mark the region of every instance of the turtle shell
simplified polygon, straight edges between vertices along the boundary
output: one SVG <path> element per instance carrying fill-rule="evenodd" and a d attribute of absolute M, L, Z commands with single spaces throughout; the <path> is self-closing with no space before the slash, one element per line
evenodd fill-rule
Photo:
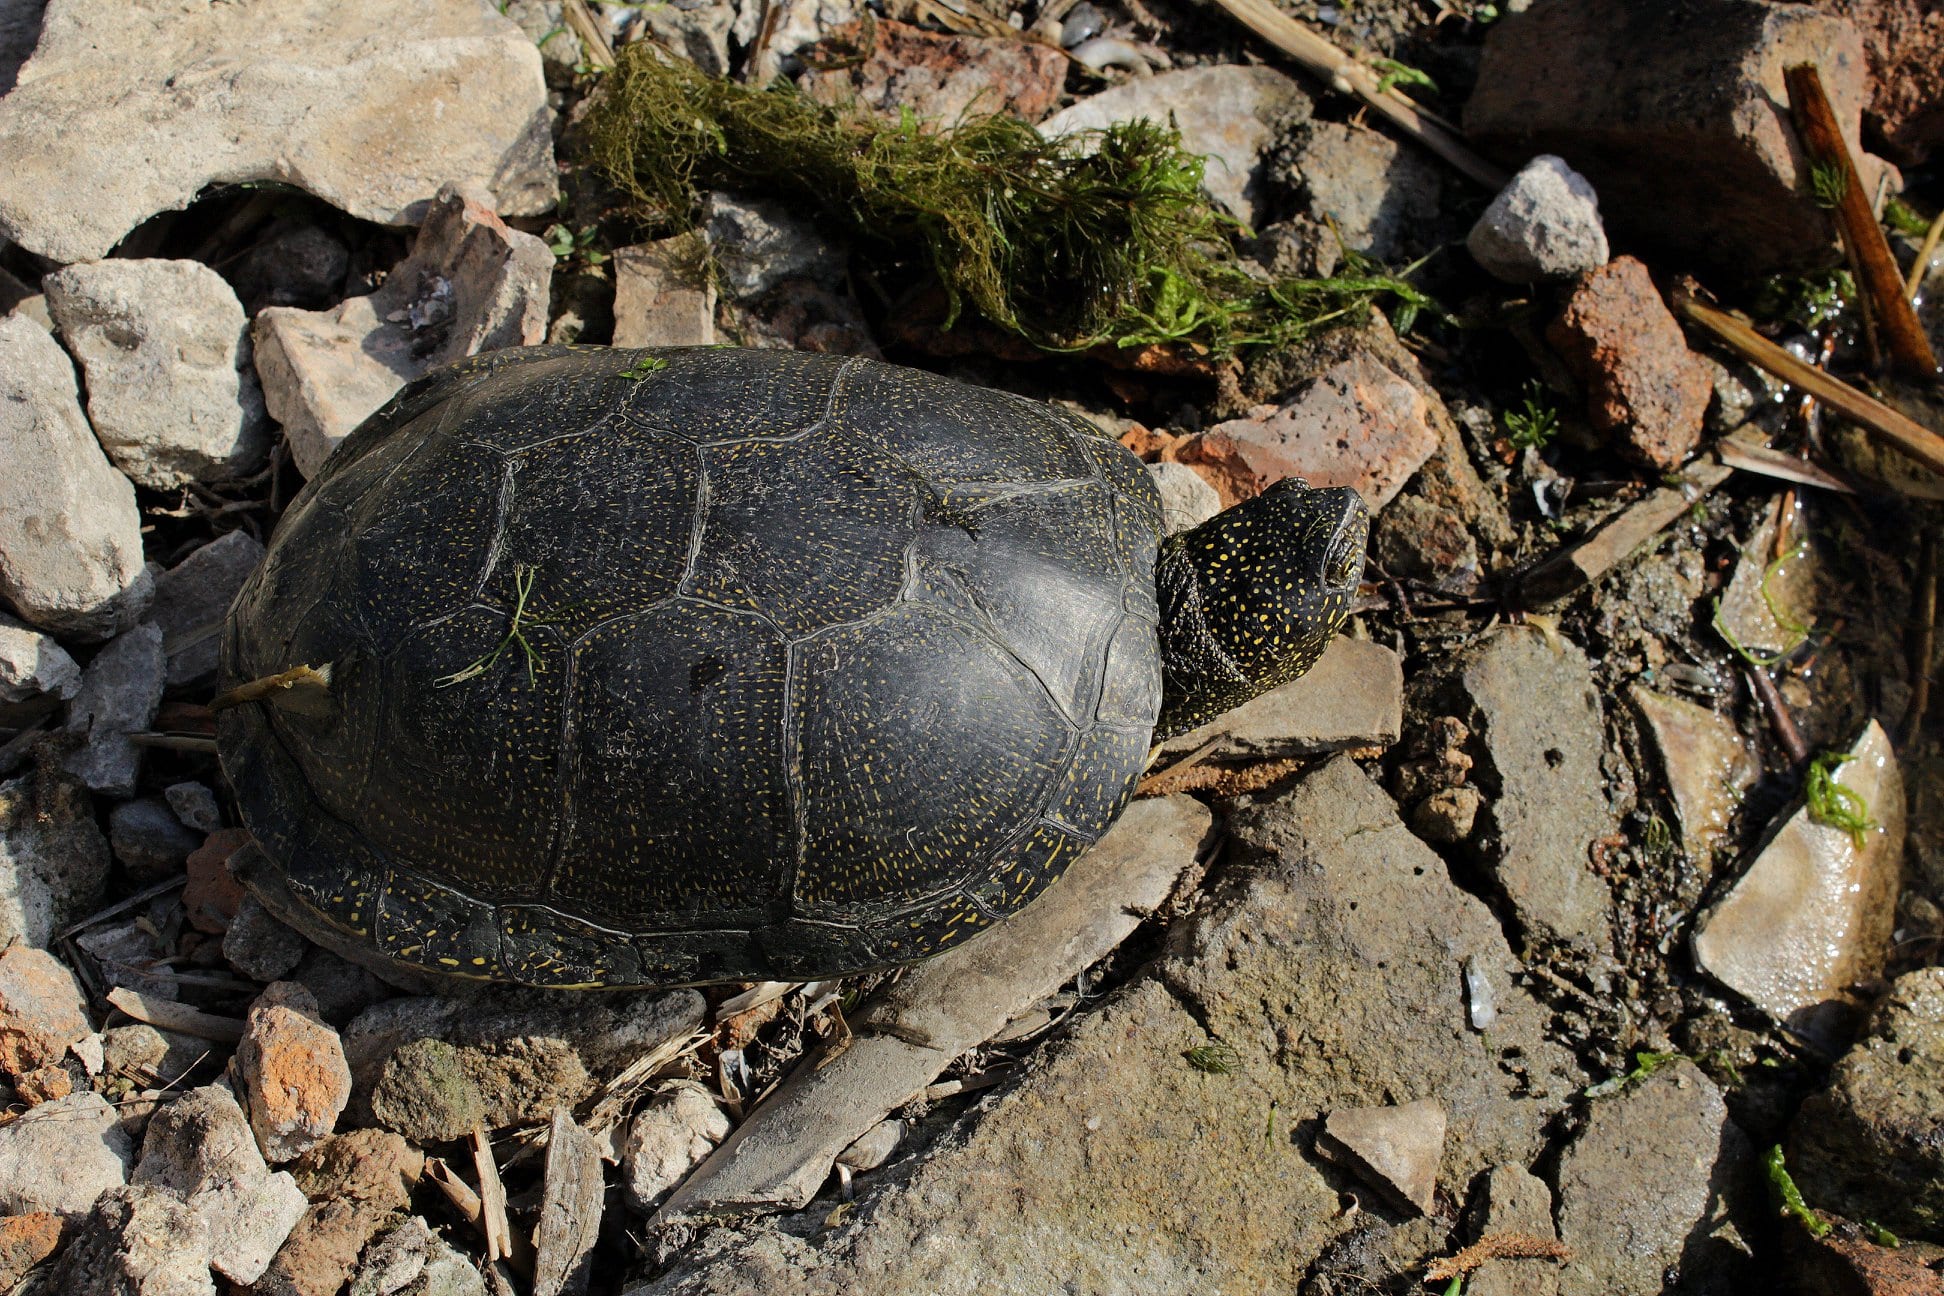
<path fill-rule="evenodd" d="M 1126 802 L 1146 757 L 1161 695 L 1153 569 L 1160 501 L 1139 462 L 1077 417 L 1034 401 L 864 359 L 770 351 L 543 347 L 484 355 L 414 382 L 347 439 L 289 508 L 263 562 L 234 602 L 222 644 L 225 688 L 308 664 L 328 674 L 328 688 L 298 687 L 220 713 L 221 756 L 258 847 L 244 875 L 273 908 L 319 939 L 436 972 L 554 986 L 676 984 L 732 979 L 808 979 L 903 963 L 941 951 L 1026 905 L 1107 828 Z"/>

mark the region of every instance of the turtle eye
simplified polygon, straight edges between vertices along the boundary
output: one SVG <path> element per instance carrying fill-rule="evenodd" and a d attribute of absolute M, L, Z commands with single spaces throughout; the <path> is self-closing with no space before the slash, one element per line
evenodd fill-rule
<path fill-rule="evenodd" d="M 1324 580 L 1331 586 L 1345 585 L 1351 580 L 1361 563 L 1363 548 L 1362 528 L 1346 526 L 1337 532 L 1326 555 L 1323 570 Z"/>

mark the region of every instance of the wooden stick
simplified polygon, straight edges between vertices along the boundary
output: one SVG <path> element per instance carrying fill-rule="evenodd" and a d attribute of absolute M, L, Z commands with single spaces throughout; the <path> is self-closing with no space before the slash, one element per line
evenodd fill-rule
<path fill-rule="evenodd" d="M 488 1261 L 512 1257 L 512 1233 L 508 1219 L 505 1190 L 484 1128 L 476 1126 L 470 1137 L 472 1154 L 480 1185 L 479 1191 L 482 1207 L 482 1225 Z"/>
<path fill-rule="evenodd" d="M 1684 293 L 1677 293 L 1675 304 L 1679 313 L 1708 331 L 1741 356 L 1788 383 L 1817 397 L 1884 443 L 1937 472 L 1944 473 L 1944 438 L 1855 388 L 1807 364 L 1757 333 L 1750 325 L 1728 313 L 1706 305 Z"/>
<path fill-rule="evenodd" d="M 185 1004 L 149 997 L 126 987 L 114 987 L 107 992 L 106 999 L 109 1004 L 135 1020 L 173 1032 L 222 1043 L 240 1042 L 244 1032 L 244 1023 L 240 1020 L 207 1014 Z"/>
<path fill-rule="evenodd" d="M 1931 269 L 1932 260 L 1944 235 L 1944 211 L 1940 211 L 1929 227 L 1910 270 L 1906 283 L 1906 295 L 1914 303 Z"/>
<path fill-rule="evenodd" d="M 564 0 L 563 16 L 581 42 L 588 62 L 598 69 L 605 71 L 615 66 L 616 59 L 607 35 L 589 9 L 585 0 Z"/>
<path fill-rule="evenodd" d="M 1213 0 L 1216 5 L 1334 89 L 1354 95 L 1413 138 L 1440 155 L 1467 176 L 1493 191 L 1503 187 L 1510 175 L 1472 150 L 1454 125 L 1392 88 L 1383 87 L 1375 73 L 1308 27 L 1285 14 L 1267 0 Z"/>
<path fill-rule="evenodd" d="M 1813 166 L 1836 169 L 1844 185 L 1835 209 L 1836 224 L 1857 271 L 1859 284 L 1882 330 L 1892 364 L 1910 378 L 1936 379 L 1939 364 L 1914 310 L 1880 224 L 1875 217 L 1814 64 L 1802 64 L 1786 69 L 1785 80 L 1797 128 Z"/>

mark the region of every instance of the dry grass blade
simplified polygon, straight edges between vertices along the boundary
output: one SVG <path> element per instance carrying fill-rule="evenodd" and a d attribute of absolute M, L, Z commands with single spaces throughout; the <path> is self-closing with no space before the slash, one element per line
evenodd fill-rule
<path fill-rule="evenodd" d="M 1383 83 L 1373 71 L 1266 0 L 1214 0 L 1220 6 L 1249 29 L 1335 89 L 1354 95 L 1408 134 L 1444 158 L 1465 175 L 1493 190 L 1503 187 L 1510 175 L 1471 150 L 1452 125 Z"/>
<path fill-rule="evenodd" d="M 1675 301 L 1678 311 L 1748 360 L 1793 386 L 1816 397 L 1878 439 L 1936 472 L 1944 473 L 1944 438 L 1872 397 L 1810 365 L 1760 335 L 1750 325 L 1732 315 L 1683 295 Z"/>
<path fill-rule="evenodd" d="M 612 46 L 605 30 L 589 8 L 586 0 L 564 0 L 563 17 L 579 39 L 589 63 L 595 67 L 603 70 L 612 68 L 616 61 Z"/>
<path fill-rule="evenodd" d="M 1913 308 L 1882 229 L 1875 216 L 1814 64 L 1803 64 L 1786 69 L 1785 80 L 1797 128 L 1818 175 L 1818 200 L 1832 203 L 1836 223 L 1874 317 L 1882 331 L 1893 365 L 1913 378 L 1936 379 L 1939 364 Z M 1824 192 L 1840 184 L 1840 193 Z"/>
<path fill-rule="evenodd" d="M 1558 1261 L 1570 1260 L 1572 1253 L 1568 1247 L 1556 1240 L 1517 1233 L 1488 1235 L 1450 1257 L 1434 1262 L 1427 1268 L 1425 1277 L 1428 1282 L 1443 1282 L 1472 1272 L 1488 1261 L 1496 1259 L 1550 1259 Z"/>
<path fill-rule="evenodd" d="M 237 1043 L 243 1038 L 244 1024 L 241 1020 L 212 1015 L 177 1002 L 156 999 L 125 987 L 114 987 L 107 992 L 106 999 L 110 1005 L 137 1021 L 181 1034 L 222 1043 Z"/>
<path fill-rule="evenodd" d="M 1944 211 L 1940 211 L 1929 226 L 1906 280 L 1906 296 L 1914 302 L 1933 267 L 1933 261 L 1944 233 Z"/>

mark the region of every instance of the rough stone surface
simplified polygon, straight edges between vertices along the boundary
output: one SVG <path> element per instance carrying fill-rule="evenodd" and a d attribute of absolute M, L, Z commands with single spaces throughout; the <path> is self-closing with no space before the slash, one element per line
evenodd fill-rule
<path fill-rule="evenodd" d="M 310 946 L 302 936 L 276 918 L 252 895 L 245 893 L 223 935 L 222 947 L 225 960 L 240 974 L 265 984 L 285 978 L 297 968 Z"/>
<path fill-rule="evenodd" d="M 196 1212 L 164 1189 L 135 1185 L 113 1187 L 95 1203 L 76 1241 L 61 1255 L 48 1276 L 49 1290 L 66 1293 L 101 1293 L 105 1296 L 217 1296 L 211 1273 L 208 1228 Z"/>
<path fill-rule="evenodd" d="M 1266 155 L 1309 114 L 1310 100 L 1299 82 L 1268 67 L 1226 65 L 1174 71 L 1132 80 L 1082 100 L 1048 118 L 1039 128 L 1048 138 L 1145 118 L 1165 125 L 1172 121 L 1181 131 L 1183 150 L 1208 157 L 1202 187 L 1225 212 L 1248 225 L 1256 225 L 1267 210 L 1269 195 Z"/>
<path fill-rule="evenodd" d="M 262 466 L 269 449 L 270 429 L 251 359 L 246 317 L 233 291 L 215 271 L 196 261 L 114 259 L 62 268 L 43 278 L 49 309 L 67 349 L 78 359 L 88 384 L 88 417 L 109 458 L 137 485 L 160 490 L 245 476 Z"/>
<path fill-rule="evenodd" d="M 227 1057 L 221 1046 L 199 1038 L 158 1029 L 145 1023 L 111 1027 L 102 1034 L 105 1075 L 125 1077 L 143 1089 L 180 1081 L 201 1061 L 219 1065 Z"/>
<path fill-rule="evenodd" d="M 1343 750 L 1387 746 L 1396 741 L 1403 724 L 1403 669 L 1396 652 L 1379 644 L 1338 635 L 1315 665 L 1299 678 L 1259 696 L 1190 733 L 1168 740 L 1166 750 L 1179 756 L 1198 749 L 1217 736 L 1224 736 L 1222 754 L 1267 759 L 1320 755 Z"/>
<path fill-rule="evenodd" d="M 1944 1243 L 1944 968 L 1927 968 L 1901 976 L 1873 1012 L 1867 1035 L 1835 1065 L 1828 1086 L 1805 1101 L 1790 1134 L 1789 1165 L 1808 1202 L 1857 1220 L 1874 1219 L 1897 1233 Z"/>
<path fill-rule="evenodd" d="M 411 1190 L 423 1173 L 424 1157 L 397 1135 L 377 1130 L 359 1130 L 323 1140 L 293 1166 L 293 1173 L 311 1203 L 255 1289 L 262 1296 L 338 1296 L 372 1238 L 409 1205 Z M 433 1289 L 423 1296 L 445 1296 Z"/>
<path fill-rule="evenodd" d="M 482 192 L 446 186 L 430 206 L 409 257 L 390 272 L 381 288 L 318 313 L 280 307 L 263 310 L 252 323 L 257 365 L 270 411 L 283 426 L 295 464 L 307 477 L 314 474 L 338 443 L 409 380 L 443 364 L 483 351 L 544 341 L 553 254 L 541 239 L 506 226 Z"/>
<path fill-rule="evenodd" d="M 264 180 L 294 183 L 355 216 L 388 224 L 416 223 L 442 183 L 484 185 L 508 214 L 537 215 L 554 207 L 556 183 L 539 53 L 515 25 L 473 0 L 424 0 L 402 28 L 390 8 L 340 0 L 312 0 L 272 6 L 181 5 L 165 0 L 50 0 L 38 47 L 0 107 L 0 155 L 17 160 L 0 175 L 0 235 L 63 264 L 102 258 L 132 228 L 155 212 L 183 208 L 209 184 Z"/>
<path fill-rule="evenodd" d="M 32 946 L 46 946 L 54 933 L 87 916 L 100 900 L 110 867 L 109 848 L 96 823 L 85 786 L 59 770 L 43 769 L 0 784 L 0 943 L 20 941 Z"/>
<path fill-rule="evenodd" d="M 804 72 L 797 85 L 814 100 L 835 105 L 854 101 L 895 119 L 905 110 L 933 122 L 950 125 L 966 115 L 1006 114 L 1037 123 L 1060 101 L 1068 60 L 1058 49 L 1034 42 L 933 32 L 896 21 L 872 20 L 867 24 L 853 24 L 829 33 L 830 42 L 857 47 L 870 40 L 868 56 L 854 66 Z"/>
<path fill-rule="evenodd" d="M 486 1296 L 485 1282 L 471 1260 L 443 1240 L 422 1218 L 413 1216 L 370 1244 L 348 1286 L 347 1296 Z"/>
<path fill-rule="evenodd" d="M 1689 347 L 1642 262 L 1624 256 L 1581 278 L 1562 313 L 1547 330 L 1547 339 L 1587 388 L 1589 418 L 1622 456 L 1652 468 L 1670 470 L 1685 461 L 1698 443 L 1712 391 L 1710 371 Z"/>
<path fill-rule="evenodd" d="M 1477 719 L 1471 726 L 1479 755 L 1475 780 L 1487 794 L 1471 844 L 1475 856 L 1504 891 L 1525 934 L 1599 954 L 1611 951 L 1611 898 L 1605 883 L 1592 872 L 1589 849 L 1614 829 L 1600 770 L 1605 728 L 1587 660 L 1577 647 L 1524 628 L 1508 628 L 1490 636 L 1457 667 L 1456 688 Z"/>
<path fill-rule="evenodd" d="M 707 1156 L 731 1132 L 729 1119 L 705 1088 L 684 1081 L 664 1090 L 640 1109 L 631 1121 L 621 1151 L 622 1182 L 628 1204 L 643 1214 L 651 1214 L 661 1197 Z"/>
<path fill-rule="evenodd" d="M 1516 165 L 1538 153 L 1557 154 L 1592 183 L 1614 228 L 1690 254 L 1699 262 L 1753 272 L 1824 262 L 1833 237 L 1824 214 L 1809 199 L 1808 167 L 1796 143 L 1782 73 L 1792 64 L 1815 62 L 1852 151 L 1860 154 L 1857 132 L 1868 81 L 1862 42 L 1853 26 L 1800 5 L 1751 0 L 1688 0 L 1650 7 L 1625 0 L 1538 0 L 1527 12 L 1492 26 L 1464 117 L 1465 132 L 1478 146 Z M 1874 190 L 1876 168 L 1865 166 L 1864 184 Z"/>
<path fill-rule="evenodd" d="M 1206 450 L 1241 461 L 1255 477 L 1255 489 L 1294 475 L 1316 487 L 1347 486 L 1355 488 L 1373 513 L 1386 506 L 1441 444 L 1423 396 L 1415 386 L 1369 355 L 1355 354 L 1323 371 L 1279 406 L 1262 406 L 1243 418 L 1217 424 L 1198 439 Z"/>
<path fill-rule="evenodd" d="M 177 872 L 191 852 L 203 843 L 203 835 L 184 827 L 164 801 L 150 796 L 118 804 L 109 814 L 109 843 L 115 858 L 138 877 L 154 878 Z"/>
<path fill-rule="evenodd" d="M 134 1159 L 132 1143 L 121 1127 L 119 1113 L 99 1093 L 83 1092 L 37 1105 L 0 1129 L 0 1215 L 49 1210 L 73 1222 L 86 1216 L 99 1194 L 124 1183 Z"/>
<path fill-rule="evenodd" d="M 1543 154 L 1525 165 L 1488 206 L 1468 235 L 1467 248 L 1478 264 L 1500 280 L 1516 284 L 1566 277 L 1597 269 L 1608 261 L 1609 247 L 1598 209 L 1598 198 L 1591 185 L 1560 158 Z"/>
<path fill-rule="evenodd" d="M 1428 1098 L 1405 1104 L 1332 1110 L 1324 1119 L 1325 1142 L 1319 1144 L 1319 1150 L 1353 1166 L 1366 1181 L 1387 1197 L 1428 1216 L 1434 1209 L 1438 1167 L 1442 1158 L 1446 1129 L 1444 1108 L 1436 1099 Z"/>
<path fill-rule="evenodd" d="M 306 1208 L 306 1199 L 289 1174 L 269 1171 L 257 1147 L 247 1119 L 227 1087 L 212 1085 L 193 1089 L 157 1110 L 149 1121 L 141 1156 L 130 1182 L 164 1188 L 182 1199 L 201 1217 L 208 1231 L 211 1267 L 236 1283 L 247 1284 L 259 1278 Z"/>
<path fill-rule="evenodd" d="M 960 1296 L 993 1291 L 1134 1293 L 1297 1291 L 1322 1248 L 1345 1230 L 1337 1174 L 1312 1160 L 1313 1120 L 1334 1107 L 1437 1095 L 1452 1115 L 1440 1180 L 1462 1184 L 1493 1164 L 1528 1162 L 1543 1145 L 1545 1124 L 1581 1084 L 1564 1052 L 1544 1038 L 1545 1012 L 1509 979 L 1515 963 L 1489 910 L 1450 883 L 1440 860 L 1407 832 L 1388 799 L 1349 760 L 1335 759 L 1277 799 L 1241 809 L 1232 825 L 1231 849 L 1243 863 L 1215 882 L 1203 908 L 1176 932 L 1158 968 L 1088 1015 L 1019 1082 L 988 1099 L 979 1118 L 949 1131 L 912 1170 L 809 1241 L 761 1224 L 715 1235 L 667 1276 L 630 1290 L 633 1296 L 772 1291 Z M 1489 1046 L 1466 1028 L 1459 967 L 1472 954 L 1499 984 L 1503 1011 Z M 1220 1076 L 1195 1069 L 1184 1055 L 1214 1038 L 1236 1051 L 1236 1069 Z M 1419 1262 L 1442 1243 L 1442 1230 L 1411 1258 Z"/>
<path fill-rule="evenodd" d="M 82 413 L 73 365 L 45 329 L 17 312 L 0 319 L 0 459 L 8 468 L 0 477 L 0 595 L 24 621 L 60 635 L 86 640 L 102 640 L 134 624 L 150 596 L 152 579 L 146 570 L 133 487 L 108 461 Z"/>
<path fill-rule="evenodd" d="M 1814 0 L 1818 8 L 1851 21 L 1861 32 L 1871 73 L 1871 96 L 1866 113 L 1893 159 L 1903 164 L 1920 164 L 1944 139 L 1944 100 L 1937 92 L 1937 69 L 1944 64 L 1944 9 L 1930 0 Z"/>
<path fill-rule="evenodd" d="M 92 1035 L 93 1028 L 79 984 L 66 966 L 43 949 L 17 944 L 0 949 L 0 1071 L 13 1078 L 58 1061 L 67 1053 L 69 1046 Z"/>
<path fill-rule="evenodd" d="M 1684 844 L 1692 859 L 1705 866 L 1731 824 L 1743 795 L 1761 774 L 1759 763 L 1748 750 L 1735 727 L 1709 708 L 1636 685 L 1628 691 L 1660 757 Z"/>
<path fill-rule="evenodd" d="M 1480 1195 L 1479 1225 L 1472 1236 L 1473 1242 L 1492 1235 L 1517 1234 L 1542 1240 L 1556 1240 L 1552 1192 L 1546 1183 L 1518 1165 L 1494 1166 L 1485 1177 Z M 1558 1289 L 1558 1262 L 1544 1258 L 1493 1259 L 1474 1271 L 1464 1286 L 1468 1296 L 1556 1296 Z"/>
<path fill-rule="evenodd" d="M 70 655 L 51 637 L 33 629 L 10 617 L 0 614 L 0 703 L 20 702 L 45 694 L 62 699 L 71 698 L 79 686 L 81 671 Z"/>
<path fill-rule="evenodd" d="M 838 1163 L 854 1171 L 863 1172 L 879 1168 L 890 1159 L 904 1138 L 907 1124 L 900 1119 L 885 1119 L 858 1138 L 837 1157 Z"/>
<path fill-rule="evenodd" d="M 171 688 L 208 685 L 214 679 L 221 628 L 231 602 L 242 585 L 264 556 L 264 545 L 240 529 L 203 546 L 156 578 L 154 598 L 146 619 L 162 628 L 167 666 L 166 683 Z"/>
<path fill-rule="evenodd" d="M 1880 975 L 1893 932 L 1906 820 L 1903 778 L 1887 737 L 1873 720 L 1851 750 L 1857 758 L 1837 768 L 1832 779 L 1860 795 L 1877 825 L 1865 833 L 1861 850 L 1844 829 L 1813 822 L 1806 808 L 1797 808 L 1774 830 L 1734 888 L 1703 916 L 1692 941 L 1696 960 L 1708 972 L 1784 1023 L 1829 1043 L 1840 1039 L 1848 1019 L 1851 987 Z"/>
<path fill-rule="evenodd" d="M 715 345 L 716 291 L 701 267 L 707 251 L 693 235 L 681 235 L 655 242 L 617 249 L 612 258 L 615 279 L 613 344 L 620 347 L 701 346 Z"/>
<path fill-rule="evenodd" d="M 250 1007 L 232 1068 L 260 1150 L 272 1165 L 297 1158 L 331 1132 L 350 1097 L 351 1078 L 337 1032 L 318 1018 L 316 1003 L 308 991 L 296 983 L 280 982 L 270 985 Z"/>
<path fill-rule="evenodd" d="M 452 1045 L 483 1102 L 489 1128 L 545 1120 L 555 1107 L 575 1108 L 599 1084 L 657 1045 L 698 1025 L 703 1018 L 703 998 L 691 990 L 659 996 L 600 996 L 494 989 L 464 1000 L 443 996 L 394 998 L 362 1012 L 344 1032 L 345 1049 L 359 1095 L 371 1094 L 394 1051 L 415 1040 L 435 1039 Z"/>
<path fill-rule="evenodd" d="M 1481 561 L 1479 548 L 1461 513 L 1413 492 L 1398 495 L 1373 521 L 1370 539 L 1370 562 L 1391 579 L 1423 581 L 1442 588 L 1465 590 L 1477 585 Z"/>
<path fill-rule="evenodd" d="M 230 857 L 252 841 L 246 828 L 223 828 L 211 833 L 185 860 L 187 880 L 182 896 L 183 909 L 191 925 L 198 930 L 214 935 L 224 934 L 241 907 L 246 892 L 227 866 Z"/>
<path fill-rule="evenodd" d="M 1347 247 L 1386 261 L 1398 260 L 1425 248 L 1428 230 L 1436 228 L 1442 198 L 1442 172 L 1423 150 L 1370 128 L 1336 122 L 1314 122 L 1310 126 L 1297 163 L 1299 177 L 1307 196 L 1310 214 L 1319 221 L 1329 219 Z"/>
<path fill-rule="evenodd" d="M 1156 462 L 1146 466 L 1161 496 L 1164 532 L 1170 534 L 1191 529 L 1221 512 L 1222 500 L 1216 489 L 1189 465 L 1173 462 Z"/>
<path fill-rule="evenodd" d="M 50 1212 L 34 1212 L 26 1214 L 0 1217 L 0 1288 L 11 1290 L 25 1277 L 28 1271 L 52 1254 L 61 1241 L 62 1222 L 60 1217 Z"/>
<path fill-rule="evenodd" d="M 576 1123 L 570 1111 L 556 1108 L 549 1125 L 541 1203 L 535 1228 L 534 1296 L 586 1296 L 592 1274 L 593 1250 L 598 1240 L 604 1211 L 605 1183 L 600 1140 Z"/>
<path fill-rule="evenodd" d="M 84 744 L 63 761 L 64 768 L 81 779 L 91 790 L 117 798 L 134 794 L 144 753 L 127 735 L 147 729 L 160 704 L 167 669 L 161 628 L 145 623 L 121 634 L 99 652 L 84 671 L 81 685 L 70 705 L 65 730 L 84 736 Z"/>
<path fill-rule="evenodd" d="M 484 1121 L 485 1105 L 478 1087 L 464 1066 L 464 1059 L 456 1047 L 436 1038 L 413 1039 L 393 1051 L 384 1063 L 370 1099 L 372 1115 L 380 1124 L 421 1145 L 461 1139 Z"/>
<path fill-rule="evenodd" d="M 812 224 L 796 215 L 788 204 L 775 200 L 744 200 L 728 193 L 714 192 L 705 201 L 703 226 L 712 252 L 718 281 L 726 297 L 744 302 L 761 298 L 788 280 L 805 279 L 826 287 L 842 280 L 845 264 L 842 251 L 823 237 Z"/>
<path fill-rule="evenodd" d="M 680 53 L 711 76 L 727 76 L 730 71 L 729 37 L 738 17 L 737 7 L 722 0 L 668 0 L 668 3 L 642 9 L 640 20 L 650 34 L 670 49 Z"/>
<path fill-rule="evenodd" d="M 1744 1193 L 1754 1164 L 1748 1143 L 1729 1119 L 1721 1093 L 1691 1062 L 1680 1058 L 1618 1094 L 1594 1103 L 1585 1128 L 1562 1155 L 1557 1177 L 1559 1236 L 1574 1254 L 1560 1273 L 1560 1296 L 1654 1296 L 1663 1290 L 1665 1273 L 1677 1272 L 1686 1280 L 1681 1290 L 1732 1292 L 1749 1289 L 1724 1280 L 1740 1247 L 1730 1214 L 1746 1219 Z"/>
<path fill-rule="evenodd" d="M 216 831 L 223 826 L 220 806 L 212 790 L 201 782 L 185 781 L 171 785 L 164 789 L 165 801 L 182 825 L 199 833 L 206 834 Z"/>

